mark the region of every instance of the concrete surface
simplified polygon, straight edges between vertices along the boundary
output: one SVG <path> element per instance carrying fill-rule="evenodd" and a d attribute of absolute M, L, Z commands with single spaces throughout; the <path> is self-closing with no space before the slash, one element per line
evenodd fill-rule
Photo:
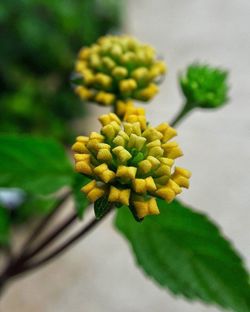
<path fill-rule="evenodd" d="M 191 0 L 187 1 L 175 0 L 129 0 L 128 5 L 128 30 L 141 40 L 153 44 L 166 60 L 169 66 L 169 73 L 161 89 L 161 94 L 148 107 L 148 117 L 155 124 L 165 120 L 170 120 L 179 108 L 182 100 L 177 88 L 176 75 L 178 71 L 194 60 L 200 60 L 231 69 L 231 104 L 216 112 L 196 112 L 179 127 L 179 141 L 186 155 L 179 163 L 192 170 L 193 176 L 190 190 L 182 195 L 182 199 L 202 211 L 207 213 L 222 227 L 224 232 L 233 242 L 244 257 L 250 268 L 249 218 L 250 156 L 250 102 L 249 81 L 250 64 L 249 60 L 250 50 L 250 2 L 246 0 Z M 135 265 L 127 244 L 111 226 L 112 217 L 108 219 L 85 240 L 81 242 L 69 252 L 41 270 L 28 276 L 12 285 L 7 291 L 0 304 L 1 312 L 112 312 L 145 312 L 149 311 L 160 312 L 217 312 L 216 308 L 204 306 L 198 303 L 189 303 L 179 298 L 174 298 L 166 291 L 159 288 L 146 278 Z M 92 112 L 92 120 L 100 110 L 95 108 Z M 95 130 L 95 123 L 90 123 L 89 130 Z"/>

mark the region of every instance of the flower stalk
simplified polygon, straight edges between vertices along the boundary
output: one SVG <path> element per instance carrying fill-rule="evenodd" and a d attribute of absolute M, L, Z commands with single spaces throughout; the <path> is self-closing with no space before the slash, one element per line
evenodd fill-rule
<path fill-rule="evenodd" d="M 31 270 L 39 267 L 58 256 L 63 252 L 69 248 L 77 241 L 82 238 L 102 220 L 103 218 L 98 220 L 95 218 L 86 225 L 78 232 L 71 237 L 67 239 L 58 247 L 51 251 L 48 255 L 44 256 L 40 256 L 40 259 L 34 260 L 40 253 L 49 248 L 53 244 L 55 240 L 59 238 L 77 218 L 76 212 L 73 214 L 62 223 L 42 240 L 37 246 L 32 249 L 31 248 L 34 243 L 33 240 L 36 240 L 44 230 L 45 226 L 47 226 L 51 221 L 53 217 L 57 214 L 59 210 L 72 193 L 68 192 L 59 200 L 57 205 L 50 215 L 44 218 L 42 221 L 34 231 L 23 246 L 21 252 L 17 256 L 12 255 L 12 257 L 9 261 L 2 273 L 0 275 L 0 291 L 2 291 L 8 282 L 15 277 L 27 272 Z M 104 217 L 113 209 L 109 209 L 104 215 Z"/>
<path fill-rule="evenodd" d="M 179 114 L 178 112 L 176 116 L 170 123 L 171 127 L 173 127 L 177 126 L 180 122 L 181 121 L 194 109 L 195 109 L 195 106 L 188 102 L 185 103 L 187 104 L 184 104 L 179 112 Z"/>

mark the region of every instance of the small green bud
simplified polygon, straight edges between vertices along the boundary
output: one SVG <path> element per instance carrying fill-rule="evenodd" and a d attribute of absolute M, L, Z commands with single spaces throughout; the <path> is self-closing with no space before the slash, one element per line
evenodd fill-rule
<path fill-rule="evenodd" d="M 204 65 L 196 63 L 189 66 L 186 71 L 180 76 L 179 81 L 182 90 L 186 98 L 188 105 L 193 107 L 210 108 L 216 108 L 221 106 L 225 104 L 228 100 L 228 92 L 229 88 L 227 79 L 228 77 L 228 72 L 219 68 L 212 67 L 208 65 Z"/>

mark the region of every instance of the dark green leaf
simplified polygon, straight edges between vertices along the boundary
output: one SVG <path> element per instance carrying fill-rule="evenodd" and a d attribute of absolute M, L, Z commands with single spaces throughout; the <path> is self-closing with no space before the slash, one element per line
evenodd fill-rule
<path fill-rule="evenodd" d="M 204 215 L 194 211 L 177 201 L 169 205 L 160 199 L 158 202 L 161 213 L 159 216 L 147 216 L 142 223 L 135 222 L 128 209 L 119 209 L 116 221 L 116 226 L 129 241 L 135 254 L 138 263 L 151 278 L 163 287 L 168 287 L 175 295 L 182 295 L 189 299 L 197 299 L 239 312 L 250 312 L 250 288 L 248 280 L 248 275 L 238 254 L 233 249 L 229 242 L 224 238 L 217 227 Z"/>
<path fill-rule="evenodd" d="M 52 140 L 25 136 L 14 136 L 0 135 L 0 186 L 9 187 L 16 187 L 38 194 L 49 194 L 58 190 L 63 186 L 72 184 L 73 172 L 71 165 L 62 146 Z"/>
<path fill-rule="evenodd" d="M 94 207 L 95 215 L 97 219 L 101 219 L 111 208 L 112 204 L 109 202 L 108 201 L 108 197 L 109 196 L 105 195 L 104 196 L 100 198 L 94 203 Z"/>
<path fill-rule="evenodd" d="M 79 218 L 82 219 L 85 211 L 89 204 L 89 202 L 86 196 L 82 191 L 81 193 L 81 188 L 85 185 L 90 182 L 90 179 L 87 177 L 78 173 L 76 173 L 75 176 L 75 178 L 73 186 L 73 192 L 75 207 L 77 213 Z"/>
<path fill-rule="evenodd" d="M 10 221 L 8 212 L 4 207 L 0 206 L 0 247 L 8 244 L 9 243 L 10 231 Z"/>

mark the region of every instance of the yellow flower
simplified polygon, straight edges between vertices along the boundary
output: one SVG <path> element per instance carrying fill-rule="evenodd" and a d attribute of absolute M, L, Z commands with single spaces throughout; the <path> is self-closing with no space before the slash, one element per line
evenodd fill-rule
<path fill-rule="evenodd" d="M 125 205 L 129 205 L 129 201 L 130 195 L 131 190 L 129 189 L 119 189 L 111 185 L 108 200 L 108 201 L 113 202 L 118 202 Z"/>
<path fill-rule="evenodd" d="M 76 94 L 83 100 L 90 101 L 106 106 L 113 105 L 117 105 L 116 109 L 119 116 L 123 114 L 122 103 L 129 105 L 132 98 L 141 101 L 148 101 L 154 97 L 158 91 L 159 77 L 163 76 L 166 72 L 166 64 L 162 61 L 158 60 L 154 49 L 149 45 L 141 43 L 132 37 L 124 35 L 122 36 L 110 36 L 101 37 L 96 43 L 89 47 L 85 47 L 80 50 L 75 66 L 75 70 L 78 84 L 75 89 Z"/>
<path fill-rule="evenodd" d="M 134 203 L 134 207 L 137 215 L 139 219 L 143 218 L 148 215 L 156 215 L 160 213 L 158 208 L 157 203 L 155 198 L 152 197 L 148 200 L 144 200 L 142 197 L 141 200 L 135 200 Z"/>
<path fill-rule="evenodd" d="M 104 186 L 98 186 L 96 181 L 94 180 L 93 180 L 82 188 L 81 191 L 82 191 L 86 194 L 88 199 L 92 202 L 93 202 L 100 198 L 105 194 L 105 190 Z"/>
<path fill-rule="evenodd" d="M 145 113 L 143 109 L 132 106 L 124 110 L 124 121 L 121 121 L 117 115 L 112 113 L 106 115 L 102 115 L 99 119 L 102 125 L 100 133 L 92 132 L 89 137 L 83 136 L 77 137 L 76 142 L 72 148 L 75 153 L 74 157 L 76 162 L 75 167 L 76 171 L 94 179 L 81 190 L 86 193 L 89 200 L 93 202 L 105 195 L 109 201 L 118 205 L 125 205 L 129 206 L 138 218 L 143 218 L 147 215 L 159 214 L 156 199 L 158 197 L 170 202 L 185 188 L 189 188 L 189 180 L 191 173 L 186 169 L 174 166 L 175 159 L 183 154 L 176 141 L 171 141 L 173 137 L 177 135 L 177 131 L 164 122 L 157 127 L 149 126 L 145 120 L 145 124 L 129 119 L 128 116 L 143 116 L 145 119 Z M 118 47 L 113 53 L 120 53 Z"/>

